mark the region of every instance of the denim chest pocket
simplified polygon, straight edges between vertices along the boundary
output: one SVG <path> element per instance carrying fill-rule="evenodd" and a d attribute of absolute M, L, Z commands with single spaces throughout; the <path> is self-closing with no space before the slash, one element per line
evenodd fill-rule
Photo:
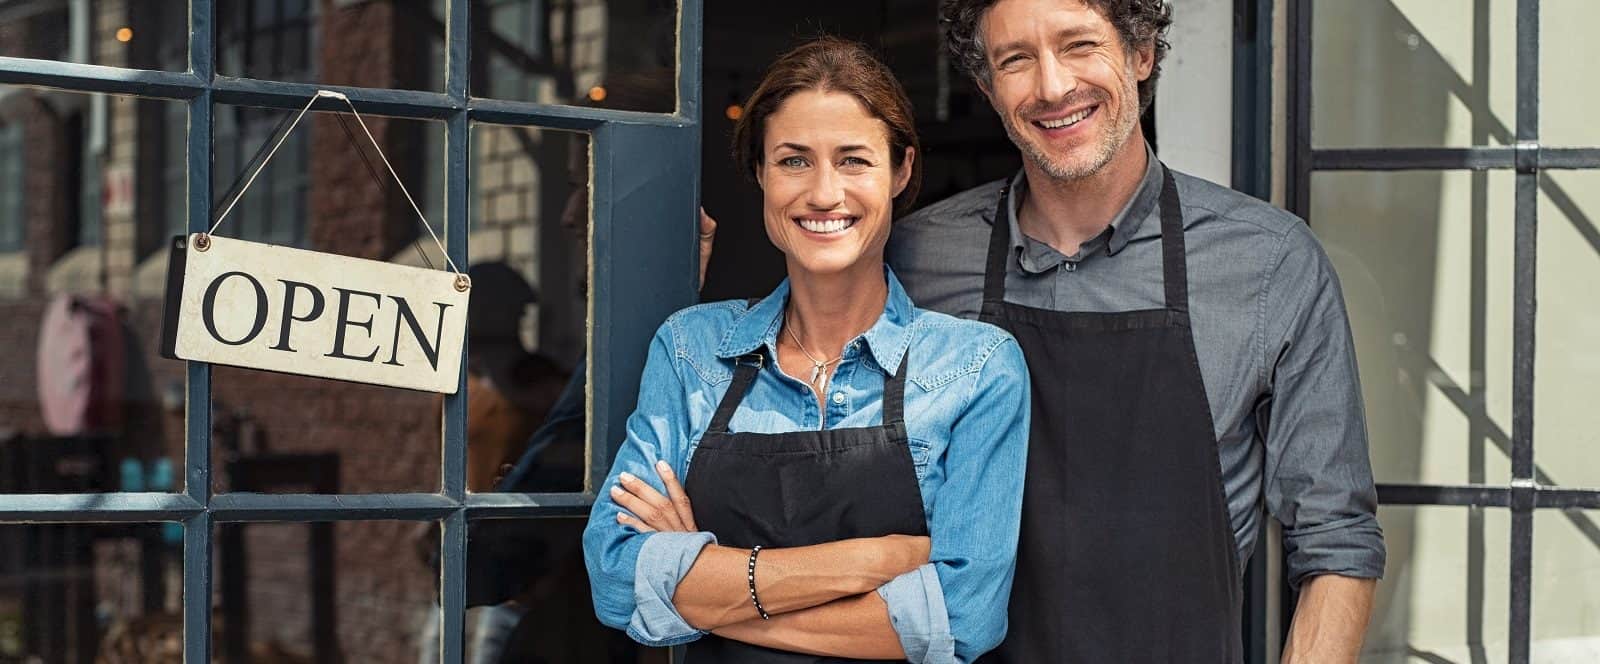
<path fill-rule="evenodd" d="M 927 441 L 911 438 L 908 441 L 908 448 L 912 459 L 916 477 L 920 481 L 926 478 L 931 447 Z"/>

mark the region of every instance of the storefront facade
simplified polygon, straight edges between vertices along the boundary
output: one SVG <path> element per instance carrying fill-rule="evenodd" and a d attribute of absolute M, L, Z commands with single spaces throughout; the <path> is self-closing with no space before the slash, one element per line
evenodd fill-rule
<path fill-rule="evenodd" d="M 925 203 L 1014 171 L 1018 158 L 984 100 L 942 54 L 933 0 L 781 4 L 687 0 L 16 0 L 0 3 L 0 485 L 0 662 L 223 662 L 462 661 L 498 649 L 505 661 L 669 662 L 671 653 L 640 648 L 594 621 L 576 537 L 632 407 L 648 338 L 671 311 L 699 300 L 762 295 L 783 273 L 756 216 L 758 193 L 725 155 L 732 123 L 768 61 L 796 39 L 823 31 L 863 40 L 881 51 L 911 94 L 926 149 Z M 1593 461 L 1596 421 L 1584 398 L 1600 380 L 1600 321 L 1590 293 L 1599 281 L 1600 137 L 1587 122 L 1582 27 L 1600 14 L 1575 0 L 1361 0 L 1191 0 L 1175 3 L 1174 50 L 1147 127 L 1168 164 L 1280 204 L 1308 219 L 1340 269 L 1356 337 L 1390 558 L 1364 660 L 1592 662 L 1600 648 L 1600 465 Z M 421 267 L 470 266 L 474 289 L 462 389 L 449 396 L 174 361 L 157 353 L 171 237 L 207 229 L 231 205 L 219 235 Z M 1273 661 L 1292 607 L 1268 536 L 1246 575 L 1249 661 Z M 721 222 L 715 255 L 699 293 L 695 220 L 702 205 Z M 289 120 L 322 88 L 347 94 L 376 138 L 374 151 L 341 102 L 322 100 L 292 133 Z M 431 245 L 408 197 L 444 242 L 446 256 Z"/>

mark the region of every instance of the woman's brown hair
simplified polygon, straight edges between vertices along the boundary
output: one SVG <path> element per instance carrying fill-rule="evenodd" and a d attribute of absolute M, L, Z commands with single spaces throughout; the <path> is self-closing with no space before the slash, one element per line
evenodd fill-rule
<path fill-rule="evenodd" d="M 922 173 L 921 152 L 910 101 L 891 71 L 859 43 L 833 37 L 821 37 L 805 43 L 779 57 L 769 68 L 758 87 L 745 104 L 743 113 L 734 128 L 733 150 L 736 161 L 752 177 L 763 158 L 766 121 L 789 97 L 799 92 L 812 90 L 840 92 L 854 96 L 869 114 L 885 122 L 892 165 L 897 172 L 904 164 L 907 147 L 912 148 L 915 153 L 907 186 L 895 199 L 896 210 L 902 212 L 909 208 L 920 189 Z"/>

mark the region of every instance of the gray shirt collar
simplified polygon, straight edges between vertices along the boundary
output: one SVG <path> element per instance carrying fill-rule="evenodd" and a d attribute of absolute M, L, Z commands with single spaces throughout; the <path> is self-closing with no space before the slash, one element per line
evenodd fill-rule
<path fill-rule="evenodd" d="M 1162 166 L 1147 143 L 1147 169 L 1136 192 L 1113 219 L 1106 230 L 1082 244 L 1076 254 L 1067 257 L 1046 243 L 1027 236 L 1021 231 L 1018 219 L 1019 206 L 1027 194 L 1027 178 L 1021 169 L 1009 182 L 1011 194 L 1007 211 L 1008 222 L 1011 228 L 1012 252 L 1019 257 L 1019 263 L 1023 270 L 1030 273 L 1043 273 L 1054 269 L 1065 262 L 1075 263 L 1103 248 L 1109 256 L 1120 252 L 1137 233 L 1146 220 L 1155 210 L 1162 183 Z"/>

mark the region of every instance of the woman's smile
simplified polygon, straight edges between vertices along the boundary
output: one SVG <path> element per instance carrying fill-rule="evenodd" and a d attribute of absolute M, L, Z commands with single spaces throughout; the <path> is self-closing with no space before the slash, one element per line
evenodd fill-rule
<path fill-rule="evenodd" d="M 842 235 L 854 227 L 861 217 L 842 214 L 827 214 L 825 215 L 805 215 L 794 218 L 794 222 L 809 234 L 828 239 L 832 239 Z"/>

